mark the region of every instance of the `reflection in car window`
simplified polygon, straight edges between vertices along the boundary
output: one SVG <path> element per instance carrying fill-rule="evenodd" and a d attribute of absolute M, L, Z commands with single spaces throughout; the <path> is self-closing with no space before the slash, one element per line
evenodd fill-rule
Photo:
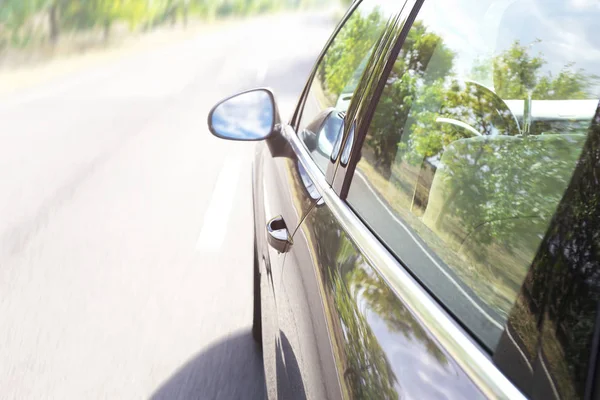
<path fill-rule="evenodd" d="M 520 378 L 530 376 L 539 357 L 539 320 L 542 316 L 549 276 L 533 273 L 532 265 L 576 169 L 599 101 L 600 45 L 594 27 L 600 15 L 600 8 L 590 2 L 549 1 L 432 0 L 425 2 L 406 39 L 388 79 L 366 137 L 348 195 L 348 203 L 423 284 L 491 353 L 503 348 L 502 355 L 508 355 L 506 334 L 518 346 L 524 372 Z M 569 365 L 563 369 L 563 386 L 572 388 L 563 393 L 583 395 Z M 516 383 L 525 391 L 531 379 Z M 498 364 L 504 363 L 501 356 L 493 354 Z M 525 289 L 531 296 L 521 296 Z"/>
<path fill-rule="evenodd" d="M 541 328 L 540 353 L 549 372 L 554 378 L 554 389 L 560 398 L 593 398 L 590 393 L 594 379 L 594 366 L 598 356 L 597 352 L 600 329 L 598 325 L 598 310 L 600 302 L 600 206 L 597 177 L 600 170 L 600 113 L 599 109 L 572 180 L 541 245 L 533 265 L 540 275 L 552 275 L 552 286 Z M 532 291 L 522 291 L 519 300 L 525 305 L 532 299 Z M 587 380 L 590 384 L 586 389 Z"/>
<path fill-rule="evenodd" d="M 364 0 L 352 14 L 338 33 L 327 50 L 317 69 L 305 102 L 299 127 L 299 135 L 321 170 L 325 173 L 337 135 L 342 134 L 344 117 L 356 88 L 365 69 L 373 47 L 384 29 L 387 14 L 393 11 L 398 11 L 397 6 L 393 1 L 386 1 Z M 340 129 L 331 129 L 339 125 Z"/>

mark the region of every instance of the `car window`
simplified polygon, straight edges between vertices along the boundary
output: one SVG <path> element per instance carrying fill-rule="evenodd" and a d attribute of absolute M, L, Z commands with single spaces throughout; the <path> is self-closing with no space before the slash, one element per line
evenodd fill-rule
<path fill-rule="evenodd" d="M 505 325 L 517 308 L 526 314 L 536 307 L 532 303 L 517 304 L 520 292 L 533 284 L 526 282 L 531 266 L 575 171 L 599 102 L 600 43 L 594 29 L 600 10 L 593 2 L 468 0 L 428 0 L 424 4 L 408 34 L 386 83 L 366 135 L 347 199 L 348 203 L 371 229 L 417 278 L 484 347 L 494 354 L 505 332 Z M 513 324 L 514 336 L 534 337 L 523 332 L 539 329 L 535 321 L 525 325 Z M 521 343 L 530 361 L 535 357 L 536 343 Z"/>
<path fill-rule="evenodd" d="M 321 171 L 325 173 L 332 152 L 336 147 L 336 141 L 341 139 L 345 114 L 376 42 L 385 28 L 386 16 L 393 11 L 398 12 L 402 4 L 394 1 L 364 0 L 347 20 L 332 42 L 318 65 L 307 95 L 299 125 L 299 136 L 309 151 Z"/>

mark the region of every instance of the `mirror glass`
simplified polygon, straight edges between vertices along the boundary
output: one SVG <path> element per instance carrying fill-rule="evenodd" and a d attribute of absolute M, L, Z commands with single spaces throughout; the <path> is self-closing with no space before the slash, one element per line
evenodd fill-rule
<path fill-rule="evenodd" d="M 331 156 L 335 142 L 342 129 L 344 121 L 343 114 L 336 111 L 333 111 L 326 119 L 318 135 L 317 150 L 328 159 Z"/>
<path fill-rule="evenodd" d="M 214 135 L 224 139 L 253 141 L 254 140 L 262 140 L 268 137 L 273 130 L 275 121 L 275 107 L 272 95 L 269 91 L 262 89 L 258 89 L 253 91 L 245 92 L 225 100 L 218 104 L 213 110 L 210 116 L 209 122 L 211 131 Z"/>

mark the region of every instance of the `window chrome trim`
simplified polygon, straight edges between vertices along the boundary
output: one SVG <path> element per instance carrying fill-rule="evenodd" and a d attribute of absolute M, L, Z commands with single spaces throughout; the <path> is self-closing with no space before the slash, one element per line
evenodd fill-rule
<path fill-rule="evenodd" d="M 299 161 L 305 169 L 310 179 L 312 180 L 321 196 L 323 196 L 323 188 L 330 187 L 323 172 L 319 168 L 302 142 L 296 133 L 293 127 L 288 124 L 284 126 L 282 130 L 284 138 L 288 141 L 294 152 L 297 156 Z"/>
<path fill-rule="evenodd" d="M 370 264 L 381 276 L 420 323 L 424 325 L 431 335 L 456 362 L 483 393 L 490 398 L 525 399 L 527 398 L 500 372 L 487 355 L 441 307 L 398 262 L 349 207 L 335 192 L 301 143 L 291 126 L 285 126 L 284 132 L 292 148 L 327 205 L 340 224 Z"/>

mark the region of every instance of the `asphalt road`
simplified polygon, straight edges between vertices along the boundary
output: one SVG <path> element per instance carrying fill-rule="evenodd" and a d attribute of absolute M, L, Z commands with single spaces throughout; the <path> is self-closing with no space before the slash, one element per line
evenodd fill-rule
<path fill-rule="evenodd" d="M 250 166 L 254 145 L 220 141 L 207 133 L 206 116 L 215 101 L 241 90 L 259 86 L 272 86 L 284 116 L 289 116 L 320 49 L 334 26 L 329 14 L 304 14 L 251 20 L 172 44 L 135 54 L 0 99 L 0 349 L 0 398 L 13 399 L 132 399 L 153 397 L 159 399 L 247 399 L 264 397 L 262 362 L 250 336 L 252 313 L 252 226 Z"/>

